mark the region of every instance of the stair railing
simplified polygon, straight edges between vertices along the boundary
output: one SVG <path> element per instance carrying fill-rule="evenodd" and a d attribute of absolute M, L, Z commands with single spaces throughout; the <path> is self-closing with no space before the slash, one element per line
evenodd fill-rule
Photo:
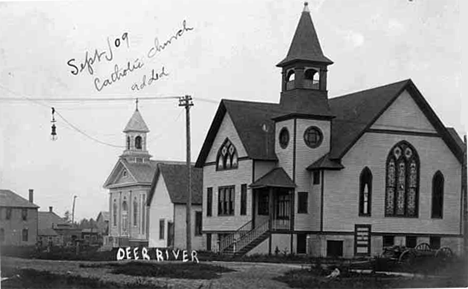
<path fill-rule="evenodd" d="M 222 252 L 228 248 L 232 245 L 234 245 L 235 241 L 240 239 L 246 234 L 250 231 L 252 230 L 252 220 L 245 224 L 240 227 L 237 231 L 221 239 L 219 245 L 220 246 L 219 251 Z"/>
<path fill-rule="evenodd" d="M 257 227 L 243 235 L 243 237 L 236 240 L 235 241 L 235 249 L 234 253 L 238 252 L 262 235 L 267 232 L 268 232 L 269 228 L 269 220 L 266 220 L 266 221 Z"/>

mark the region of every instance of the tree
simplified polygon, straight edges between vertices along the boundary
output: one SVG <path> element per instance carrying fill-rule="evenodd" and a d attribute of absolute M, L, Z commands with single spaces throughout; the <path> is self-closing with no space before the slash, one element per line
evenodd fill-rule
<path fill-rule="evenodd" d="M 71 221 L 71 216 L 69 210 L 67 210 L 66 212 L 65 210 L 64 216 L 64 220 L 68 223 L 72 222 Z"/>

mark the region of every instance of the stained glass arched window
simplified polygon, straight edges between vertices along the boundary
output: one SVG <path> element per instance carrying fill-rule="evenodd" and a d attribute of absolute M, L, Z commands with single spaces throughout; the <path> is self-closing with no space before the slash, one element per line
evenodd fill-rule
<path fill-rule="evenodd" d="M 419 180 L 419 158 L 417 153 L 412 145 L 405 141 L 401 141 L 392 148 L 388 154 L 386 166 L 386 190 L 385 213 L 386 216 L 397 216 L 416 217 L 418 214 L 418 202 Z"/>
<path fill-rule="evenodd" d="M 370 216 L 371 214 L 371 206 L 372 184 L 372 174 L 369 168 L 365 167 L 362 171 L 360 177 L 360 183 L 359 206 L 359 215 L 362 216 Z"/>
<path fill-rule="evenodd" d="M 226 139 L 225 141 L 218 152 L 216 166 L 217 170 L 236 169 L 238 166 L 238 157 L 237 152 L 235 146 L 228 140 L 230 139 Z"/>
<path fill-rule="evenodd" d="M 443 216 L 443 204 L 444 182 L 444 178 L 443 174 L 439 171 L 437 171 L 434 176 L 433 178 L 432 185 L 432 218 L 442 218 Z"/>

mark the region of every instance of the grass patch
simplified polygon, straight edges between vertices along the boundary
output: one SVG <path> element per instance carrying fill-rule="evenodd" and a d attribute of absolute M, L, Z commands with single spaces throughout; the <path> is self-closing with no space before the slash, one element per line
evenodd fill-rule
<path fill-rule="evenodd" d="M 113 289 L 130 288 L 134 288 L 138 289 L 143 288 L 148 288 L 148 285 L 139 280 L 135 282 L 123 284 L 111 282 L 105 282 L 97 278 L 85 277 L 73 275 L 64 275 L 56 274 L 45 271 L 40 271 L 32 269 L 18 269 L 7 267 L 2 267 L 2 277 L 8 276 L 11 278 L 0 283 L 2 288 L 34 288 L 47 289 L 51 288 L 78 289 L 105 288 Z M 151 288 L 165 288 L 163 287 L 156 287 L 152 284 Z"/>
<path fill-rule="evenodd" d="M 181 279 L 213 279 L 221 277 L 220 273 L 230 272 L 235 271 L 221 266 L 207 264 L 193 263 L 158 263 L 141 261 L 143 262 L 131 261 L 133 262 L 121 263 L 89 264 L 80 264 L 80 267 L 95 268 L 112 268 L 111 273 L 116 274 L 121 274 L 135 276 L 176 278 Z"/>
<path fill-rule="evenodd" d="M 456 280 L 448 277 L 432 279 L 426 278 L 425 279 L 417 278 L 397 277 L 380 274 L 362 274 L 351 272 L 348 274 L 344 273 L 340 277 L 332 279 L 327 279 L 325 273 L 318 275 L 317 272 L 301 269 L 299 270 L 292 270 L 287 272 L 282 276 L 273 279 L 287 284 L 293 288 L 430 288 L 453 287 L 464 287 L 464 285 Z"/>

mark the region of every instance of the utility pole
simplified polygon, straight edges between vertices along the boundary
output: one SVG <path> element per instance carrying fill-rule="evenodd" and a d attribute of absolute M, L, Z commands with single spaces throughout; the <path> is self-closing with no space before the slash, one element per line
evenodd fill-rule
<path fill-rule="evenodd" d="M 462 205 L 463 209 L 463 216 L 464 230 L 463 234 L 464 244 L 464 251 L 465 257 L 468 252 L 468 219 L 467 204 L 468 200 L 467 189 L 467 150 L 468 146 L 467 141 L 467 137 L 465 134 L 464 139 L 464 152 L 463 156 L 462 175 L 462 188 L 463 200 L 464 200 Z"/>
<path fill-rule="evenodd" d="M 191 151 L 190 128 L 190 107 L 193 106 L 192 97 L 188 95 L 179 98 L 179 106 L 185 107 L 186 111 L 186 153 L 187 175 L 187 191 L 186 214 L 186 248 L 187 252 L 192 252 L 191 231 L 191 207 L 192 203 L 191 180 Z"/>
<path fill-rule="evenodd" d="M 76 194 L 73 198 L 72 214 L 72 226 L 74 223 L 74 217 L 75 205 L 75 201 L 77 197 Z"/>

